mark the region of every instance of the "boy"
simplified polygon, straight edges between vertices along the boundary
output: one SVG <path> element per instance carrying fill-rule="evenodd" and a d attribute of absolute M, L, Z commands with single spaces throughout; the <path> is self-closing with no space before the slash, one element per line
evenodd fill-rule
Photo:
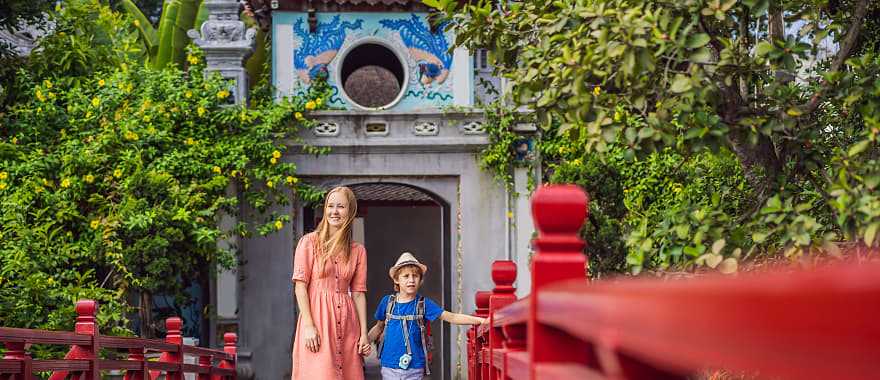
<path fill-rule="evenodd" d="M 486 319 L 469 315 L 453 313 L 445 311 L 433 301 L 417 294 L 428 267 L 421 263 L 409 252 L 403 252 L 389 273 L 393 281 L 396 294 L 385 296 L 380 302 L 375 313 L 377 323 L 368 333 L 369 341 L 375 341 L 384 331 L 384 337 L 380 343 L 378 353 L 382 367 L 381 372 L 383 380 L 421 380 L 425 374 L 430 374 L 426 361 L 429 345 L 425 331 L 429 326 L 430 322 L 438 318 L 452 324 L 471 325 L 484 323 Z"/>

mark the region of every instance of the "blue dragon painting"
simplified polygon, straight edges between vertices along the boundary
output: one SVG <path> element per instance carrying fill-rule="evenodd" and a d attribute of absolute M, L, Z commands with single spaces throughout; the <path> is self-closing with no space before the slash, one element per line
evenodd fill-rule
<path fill-rule="evenodd" d="M 303 25 L 304 19 L 300 18 L 294 23 L 293 28 L 294 33 L 299 36 L 302 42 L 299 48 L 294 54 L 293 65 L 303 83 L 309 84 L 312 79 L 321 77 L 325 78 L 328 74 L 327 66 L 334 58 L 345 40 L 346 29 L 355 30 L 362 28 L 363 20 L 359 19 L 354 22 L 341 22 L 340 15 L 336 15 L 328 22 L 319 22 L 315 33 L 310 33 Z"/>
<path fill-rule="evenodd" d="M 385 19 L 379 21 L 382 26 L 397 31 L 405 45 L 409 50 L 411 56 L 415 59 L 419 69 L 419 81 L 425 86 L 435 83 L 439 84 L 444 82 L 448 75 L 452 64 L 452 56 L 448 52 L 449 45 L 443 32 L 443 24 L 438 27 L 438 33 L 432 33 L 425 22 L 413 13 L 409 19 Z"/>

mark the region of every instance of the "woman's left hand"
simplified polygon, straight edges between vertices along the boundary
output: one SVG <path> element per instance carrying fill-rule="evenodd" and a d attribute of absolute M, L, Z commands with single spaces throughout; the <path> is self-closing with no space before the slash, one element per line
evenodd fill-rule
<path fill-rule="evenodd" d="M 372 346 L 366 334 L 361 334 L 358 343 L 358 352 L 363 356 L 369 356 L 372 351 Z"/>

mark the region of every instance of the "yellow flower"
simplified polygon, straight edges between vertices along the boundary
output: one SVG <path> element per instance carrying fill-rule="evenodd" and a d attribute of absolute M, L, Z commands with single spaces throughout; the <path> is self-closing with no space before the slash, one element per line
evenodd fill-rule
<path fill-rule="evenodd" d="M 84 181 L 87 183 L 93 183 L 94 179 L 94 178 L 91 174 L 84 176 Z"/>
<path fill-rule="evenodd" d="M 48 98 L 51 100 L 53 100 L 57 97 L 56 96 L 53 92 L 49 92 L 48 94 Z"/>
<path fill-rule="evenodd" d="M 0 180 L 4 180 L 8 178 L 8 173 L 5 171 L 1 172 L 0 173 Z"/>
<path fill-rule="evenodd" d="M 217 93 L 217 98 L 222 100 L 229 96 L 229 94 L 230 94 L 228 90 L 222 90 Z"/>
<path fill-rule="evenodd" d="M 304 119 L 302 114 L 299 112 L 295 112 L 295 114 L 294 115 L 296 120 L 301 121 Z"/>
<path fill-rule="evenodd" d="M 217 174 L 220 174 L 221 172 L 221 168 L 218 166 L 213 166 L 212 171 Z"/>
<path fill-rule="evenodd" d="M 298 178 L 292 176 L 288 176 L 287 175 L 286 180 L 288 184 L 293 184 L 298 182 Z"/>
<path fill-rule="evenodd" d="M 121 177 L 122 175 L 123 174 L 121 169 L 115 169 L 113 173 L 113 176 L 117 178 Z"/>
<path fill-rule="evenodd" d="M 272 157 L 275 158 L 277 158 L 276 159 L 281 157 L 281 152 L 277 150 L 275 150 L 274 152 L 273 150 Z"/>
<path fill-rule="evenodd" d="M 151 126 L 146 131 L 150 134 L 155 134 L 157 131 L 155 127 Z"/>
<path fill-rule="evenodd" d="M 204 115 L 206 111 L 204 107 L 199 106 L 197 109 L 197 112 L 200 117 Z"/>
<path fill-rule="evenodd" d="M 18 141 L 17 137 L 13 137 L 12 140 L 11 140 L 13 144 L 17 144 L 18 142 Z"/>
<path fill-rule="evenodd" d="M 140 23 L 139 20 L 134 20 L 133 22 L 134 26 L 139 27 L 140 27 Z"/>
<path fill-rule="evenodd" d="M 508 219 L 512 219 L 514 215 L 512 211 L 508 211 L 507 213 L 507 217 Z"/>
<path fill-rule="evenodd" d="M 314 110 L 316 107 L 316 103 L 313 101 L 309 101 L 305 104 L 305 108 L 308 110 Z"/>
<path fill-rule="evenodd" d="M 191 98 L 193 94 L 192 95 L 192 91 L 188 90 L 185 93 L 185 97 L 187 98 Z"/>
<path fill-rule="evenodd" d="M 323 102 L 323 99 L 322 98 L 319 98 L 315 99 L 315 102 L 317 106 L 321 106 Z"/>
<path fill-rule="evenodd" d="M 5 190 L 7 188 L 7 184 L 4 182 L 0 182 L 0 190 Z"/>
<path fill-rule="evenodd" d="M 194 145 L 195 143 L 194 139 L 190 138 L 188 138 L 185 140 L 185 144 L 188 145 Z"/>
<path fill-rule="evenodd" d="M 100 225 L 100 221 L 96 219 L 90 222 L 90 227 L 93 229 L 97 229 Z"/>
<path fill-rule="evenodd" d="M 52 82 L 48 80 L 44 80 L 43 84 L 47 89 L 51 89 L 53 86 Z"/>
<path fill-rule="evenodd" d="M 136 133 L 129 131 L 125 133 L 125 139 L 133 141 L 135 141 L 139 139 L 139 137 Z"/>
<path fill-rule="evenodd" d="M 70 187 L 70 180 L 65 178 L 61 181 L 60 185 L 62 188 L 66 188 Z"/>
<path fill-rule="evenodd" d="M 274 184 L 273 181 L 270 180 L 266 182 L 267 187 L 270 188 L 274 188 Z"/>
<path fill-rule="evenodd" d="M 231 176 L 234 177 L 238 176 L 239 172 L 237 170 L 233 170 L 231 173 Z"/>
<path fill-rule="evenodd" d="M 275 221 L 274 225 L 277 230 L 281 230 L 283 227 L 283 223 L 279 220 L 277 221 Z"/>
<path fill-rule="evenodd" d="M 104 79 L 99 79 L 97 83 L 99 87 L 103 87 L 105 84 L 106 83 Z"/>
<path fill-rule="evenodd" d="M 274 165 L 275 164 L 277 163 L 277 158 L 273 157 L 270 159 L 270 163 Z"/>
<path fill-rule="evenodd" d="M 94 107 L 98 107 L 100 104 L 100 99 L 97 97 L 93 97 L 91 101 L 91 103 Z"/>
<path fill-rule="evenodd" d="M 188 62 L 192 65 L 199 63 L 199 61 L 198 57 L 192 55 L 188 55 L 187 58 Z"/>
<path fill-rule="evenodd" d="M 35 93 L 36 96 L 39 101 L 41 102 L 45 101 L 45 97 L 40 89 L 37 89 Z"/>
<path fill-rule="evenodd" d="M 596 96 L 599 96 L 601 92 L 601 87 L 599 86 L 595 86 L 593 90 L 593 94 Z"/>

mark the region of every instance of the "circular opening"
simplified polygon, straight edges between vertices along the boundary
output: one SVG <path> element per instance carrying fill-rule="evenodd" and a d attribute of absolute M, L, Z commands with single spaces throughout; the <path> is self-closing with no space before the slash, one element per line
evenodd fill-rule
<path fill-rule="evenodd" d="M 399 57 L 390 48 L 378 43 L 368 42 L 356 46 L 349 50 L 343 58 L 340 73 L 340 78 L 344 94 L 350 100 L 358 106 L 365 108 L 378 108 L 390 106 L 399 99 L 405 84 L 405 69 Z"/>

